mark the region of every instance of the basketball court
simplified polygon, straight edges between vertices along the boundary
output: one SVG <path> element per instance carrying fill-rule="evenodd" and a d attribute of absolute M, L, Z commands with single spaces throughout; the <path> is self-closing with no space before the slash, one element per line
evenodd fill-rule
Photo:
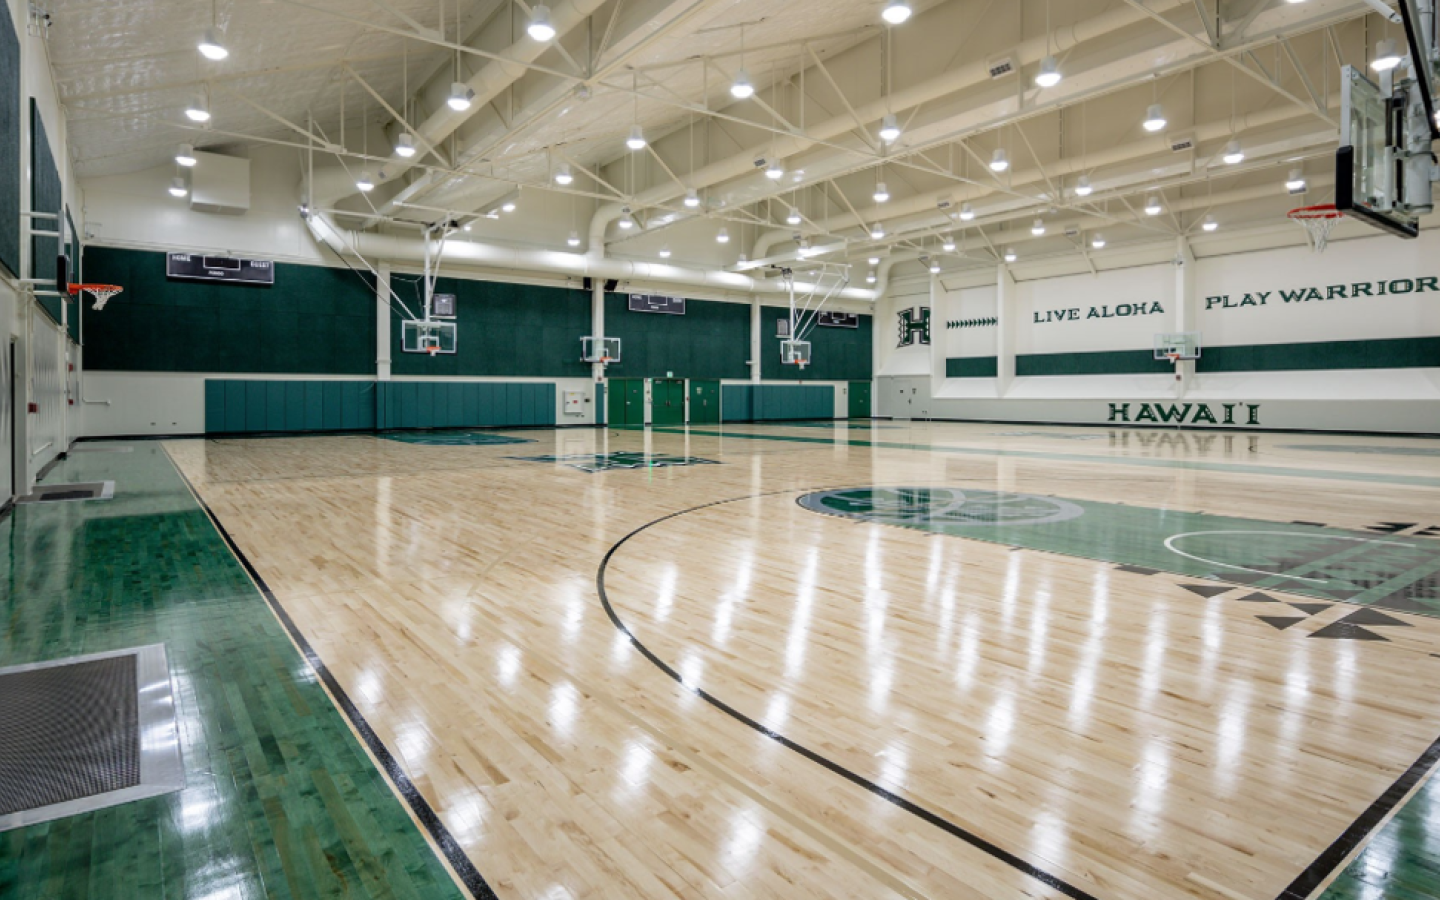
<path fill-rule="evenodd" d="M 0 896 L 22 898 L 1073 898 L 1077 900 L 1417 900 L 1440 890 L 1440 243 L 1433 216 L 1439 44 L 1434 0 L 1036 0 L 791 4 L 575 0 L 562 5 L 335 0 L 129 8 L 61 0 L 49 7 L 9 8 L 0 37 L 6 108 L 0 111 L 0 319 L 11 326 L 0 367 L 0 443 L 9 458 L 0 561 Z"/>

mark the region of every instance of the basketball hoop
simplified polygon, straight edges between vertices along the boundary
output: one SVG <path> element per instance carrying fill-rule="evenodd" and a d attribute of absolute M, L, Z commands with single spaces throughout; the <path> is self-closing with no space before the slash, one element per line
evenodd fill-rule
<path fill-rule="evenodd" d="M 1166 358 L 1173 364 L 1171 365 L 1177 364 L 1180 360 L 1180 354 L 1177 352 L 1166 353 Z"/>
<path fill-rule="evenodd" d="M 103 284 L 68 284 L 68 294 L 78 297 L 82 291 L 90 294 L 94 299 L 92 310 L 102 310 L 109 299 L 123 291 L 123 287 L 115 285 Z"/>
<path fill-rule="evenodd" d="M 435 357 L 439 352 L 440 348 L 438 343 L 430 345 L 427 349 L 428 354 L 432 357 Z"/>
<path fill-rule="evenodd" d="M 1296 208 L 1287 214 L 1289 218 L 1299 223 L 1306 231 L 1313 249 L 1316 253 L 1323 253 L 1326 248 L 1329 235 L 1334 227 L 1344 215 L 1332 204 Z"/>

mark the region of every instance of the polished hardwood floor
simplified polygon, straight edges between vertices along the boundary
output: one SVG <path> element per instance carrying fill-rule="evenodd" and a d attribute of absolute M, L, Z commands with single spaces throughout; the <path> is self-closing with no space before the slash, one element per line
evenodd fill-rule
<path fill-rule="evenodd" d="M 1427 799 L 1429 765 L 1418 765 L 1440 734 L 1440 595 L 1440 444 L 1406 439 L 876 422 L 866 425 L 731 425 L 686 429 L 504 431 L 529 443 L 407 442 L 352 436 L 166 442 L 164 447 L 493 890 L 501 898 L 975 897 L 1244 898 L 1366 895 L 1366 848 Z M 1429 850 L 1387 838 L 1391 863 L 1424 880 Z"/>

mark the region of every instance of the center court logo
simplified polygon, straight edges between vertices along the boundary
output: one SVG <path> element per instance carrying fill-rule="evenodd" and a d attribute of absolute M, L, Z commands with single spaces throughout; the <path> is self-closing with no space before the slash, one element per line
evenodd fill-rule
<path fill-rule="evenodd" d="M 810 493 L 799 498 L 799 504 L 810 511 L 866 521 L 929 530 L 942 530 L 952 527 L 986 527 L 1041 524 L 1069 520 L 1084 514 L 1081 506 L 1057 498 L 1006 492 L 972 491 L 940 487 L 863 487 Z"/>

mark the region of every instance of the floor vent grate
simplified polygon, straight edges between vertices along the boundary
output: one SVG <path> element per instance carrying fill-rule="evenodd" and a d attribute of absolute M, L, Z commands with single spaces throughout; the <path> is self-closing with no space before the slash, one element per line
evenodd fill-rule
<path fill-rule="evenodd" d="M 39 503 L 112 499 L 114 491 L 114 481 L 101 482 L 37 485 L 30 495 L 18 498 L 17 503 Z"/>

